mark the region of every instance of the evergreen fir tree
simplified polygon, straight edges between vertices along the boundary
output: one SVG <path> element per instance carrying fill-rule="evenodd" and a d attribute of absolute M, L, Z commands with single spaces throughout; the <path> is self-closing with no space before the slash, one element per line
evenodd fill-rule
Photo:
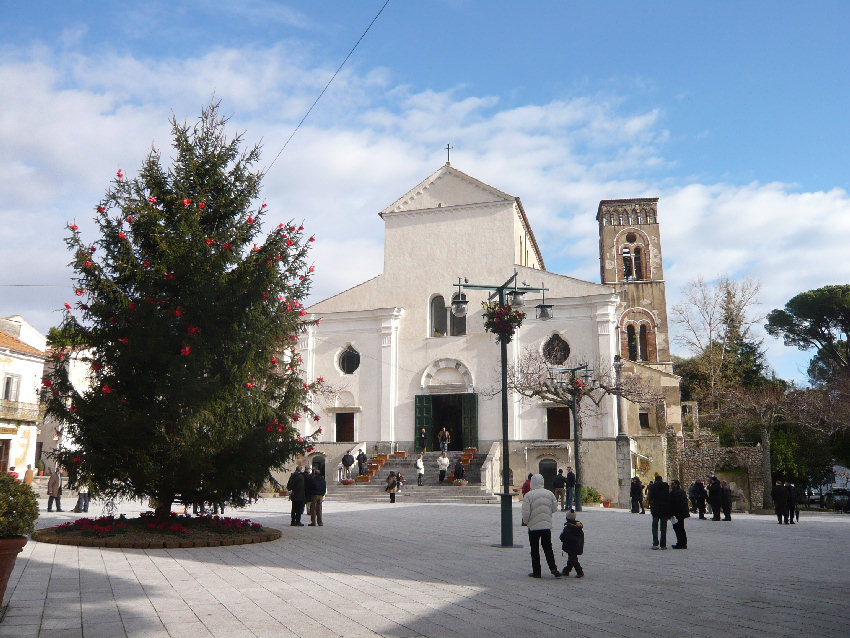
<path fill-rule="evenodd" d="M 175 499 L 185 503 L 224 501 L 241 506 L 249 484 L 261 485 L 289 460 L 305 453 L 316 434 L 299 436 L 298 419 L 316 418 L 306 403 L 320 382 L 302 380 L 296 337 L 308 324 L 301 301 L 307 293 L 313 268 L 306 265 L 310 239 L 298 223 L 279 224 L 264 236 L 262 226 L 269 210 L 259 199 L 262 172 L 253 169 L 260 156 L 259 145 L 243 150 L 240 134 L 229 140 L 216 103 L 206 108 L 194 126 L 172 120 L 174 160 L 166 170 L 156 149 L 149 154 L 137 177 L 130 179 L 120 170 L 95 212 L 99 238 L 86 243 L 74 223 L 67 244 L 73 253 L 76 304 L 68 303 L 60 332 L 71 343 L 86 343 L 82 358 L 91 364 L 91 388 L 78 392 L 70 382 L 65 351 L 54 354 L 54 372 L 43 381 L 51 395 L 47 411 L 59 418 L 79 449 L 58 451 L 57 458 L 73 482 L 83 476 L 104 497 L 153 497 L 160 515 L 168 514 Z"/>

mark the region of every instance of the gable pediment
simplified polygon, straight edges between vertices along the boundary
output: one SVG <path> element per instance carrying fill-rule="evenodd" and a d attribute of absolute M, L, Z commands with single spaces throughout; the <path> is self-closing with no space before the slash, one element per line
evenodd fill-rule
<path fill-rule="evenodd" d="M 440 208 L 456 207 L 499 202 L 511 203 L 515 201 L 514 197 L 482 182 L 446 164 L 379 213 L 383 217 L 386 213 L 407 212 Z"/>

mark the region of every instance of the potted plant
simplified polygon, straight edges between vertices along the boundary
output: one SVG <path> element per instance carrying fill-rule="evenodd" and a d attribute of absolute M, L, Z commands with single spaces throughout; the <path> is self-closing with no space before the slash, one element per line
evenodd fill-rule
<path fill-rule="evenodd" d="M 39 459 L 36 463 L 36 468 L 38 477 L 39 476 L 43 476 L 45 471 L 45 465 L 43 459 Z"/>
<path fill-rule="evenodd" d="M 38 505 L 33 490 L 27 485 L 4 472 L 0 474 L 0 601 L 2 601 L 16 558 L 27 542 L 26 534 L 32 533 L 35 522 L 39 515 Z"/>

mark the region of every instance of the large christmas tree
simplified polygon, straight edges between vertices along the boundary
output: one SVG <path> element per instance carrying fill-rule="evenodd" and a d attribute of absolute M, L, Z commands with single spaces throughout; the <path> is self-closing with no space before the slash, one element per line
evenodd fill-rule
<path fill-rule="evenodd" d="M 61 331 L 88 348 L 81 354 L 91 367 L 90 387 L 79 393 L 68 379 L 68 354 L 60 350 L 54 354 L 54 372 L 43 381 L 49 392 L 48 412 L 58 417 L 77 448 L 58 451 L 57 458 L 73 482 L 82 477 L 106 498 L 150 496 L 157 502 L 157 514 L 168 514 L 173 502 L 228 502 L 242 506 L 248 486 L 262 484 L 289 460 L 305 453 L 313 436 L 298 436 L 298 420 L 316 418 L 306 404 L 319 382 L 301 378 L 296 336 L 306 325 L 302 303 L 313 271 L 306 260 L 310 241 L 298 223 L 279 224 L 264 235 L 261 227 L 269 209 L 259 199 L 262 173 L 254 168 L 261 154 L 258 145 L 243 151 L 241 137 L 228 138 L 216 104 L 212 104 L 193 126 L 172 119 L 174 159 L 166 170 L 156 149 L 149 154 L 137 177 L 130 179 L 120 169 L 95 214 L 100 237 L 87 243 L 74 223 L 67 243 L 73 254 L 76 302 L 67 304 Z"/>

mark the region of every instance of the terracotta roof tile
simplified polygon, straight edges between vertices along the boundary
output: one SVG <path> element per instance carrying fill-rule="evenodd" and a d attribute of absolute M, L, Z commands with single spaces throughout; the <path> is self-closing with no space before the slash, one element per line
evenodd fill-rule
<path fill-rule="evenodd" d="M 17 352 L 25 354 L 45 356 L 45 353 L 25 343 L 16 337 L 0 330 L 0 348 L 5 348 Z"/>

